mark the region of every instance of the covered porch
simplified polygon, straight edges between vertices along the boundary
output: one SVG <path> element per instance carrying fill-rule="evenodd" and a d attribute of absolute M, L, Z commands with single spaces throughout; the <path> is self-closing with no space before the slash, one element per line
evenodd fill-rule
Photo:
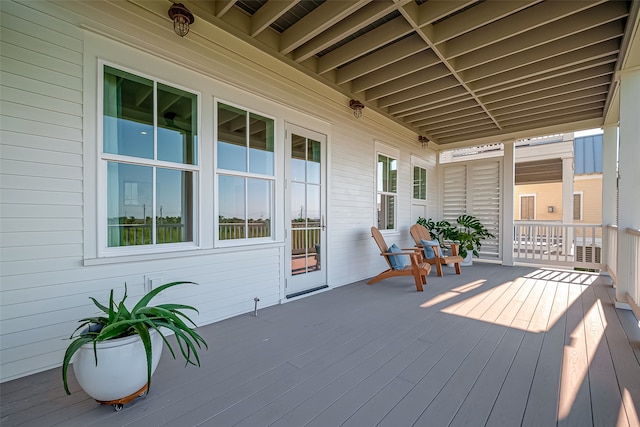
<path fill-rule="evenodd" d="M 211 346 L 202 356 L 202 368 L 184 367 L 164 352 L 149 395 L 127 405 L 121 413 L 95 403 L 72 381 L 72 396 L 65 396 L 58 368 L 2 384 L 2 425 L 129 426 L 167 425 L 326 426 L 397 426 L 418 425 L 441 426 L 514 426 L 519 425 L 640 426 L 640 333 L 632 311 L 614 309 L 615 292 L 608 277 L 592 273 L 545 268 L 474 263 L 458 276 L 446 267 L 444 278 L 430 275 L 424 293 L 416 293 L 411 278 L 393 278 L 369 287 L 363 280 L 285 304 L 259 309 L 257 317 L 246 313 L 199 329 Z"/>

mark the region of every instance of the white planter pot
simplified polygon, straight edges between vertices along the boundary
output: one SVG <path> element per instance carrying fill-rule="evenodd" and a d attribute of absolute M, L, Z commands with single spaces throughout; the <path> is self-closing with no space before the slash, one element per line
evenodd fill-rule
<path fill-rule="evenodd" d="M 104 341 L 97 344 L 97 366 L 94 355 L 93 344 L 85 344 L 75 354 L 72 366 L 78 382 L 85 392 L 96 400 L 104 402 L 114 401 L 129 396 L 143 388 L 147 382 L 147 369 L 146 356 L 142 342 L 138 335 L 128 337 Z M 159 362 L 163 347 L 163 341 L 161 336 L 156 330 L 150 330 L 152 346 L 152 375 Z"/>
<path fill-rule="evenodd" d="M 467 255 L 460 264 L 460 266 L 472 266 L 473 264 L 473 255 L 472 251 L 467 251 Z M 449 264 L 445 264 L 449 267 L 455 267 L 455 264 L 451 263 L 447 263 Z"/>
<path fill-rule="evenodd" d="M 469 250 L 467 251 L 467 255 L 460 264 L 462 266 L 472 266 L 473 264 L 473 252 Z"/>

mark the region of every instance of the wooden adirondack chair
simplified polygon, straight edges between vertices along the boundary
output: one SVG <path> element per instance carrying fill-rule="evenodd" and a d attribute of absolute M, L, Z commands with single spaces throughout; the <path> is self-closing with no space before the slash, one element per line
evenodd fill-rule
<path fill-rule="evenodd" d="M 380 255 L 384 256 L 389 268 L 371 279 L 367 283 L 371 285 L 377 282 L 391 277 L 402 276 L 413 276 L 414 278 L 417 291 L 423 291 L 423 285 L 427 283 L 426 278 L 431 269 L 431 265 L 421 261 L 421 257 L 419 252 L 413 249 L 404 249 L 400 252 L 395 252 L 391 253 L 384 239 L 379 230 L 375 227 L 371 227 L 371 232 L 374 239 L 380 250 Z M 407 255 L 411 261 L 409 265 L 405 265 L 403 269 L 393 269 L 389 256 Z"/>
<path fill-rule="evenodd" d="M 443 275 L 442 264 L 454 264 L 456 274 L 461 274 L 460 264 L 464 259 L 458 255 L 458 244 L 454 243 L 448 244 L 446 245 L 451 247 L 452 255 L 450 256 L 442 256 L 439 245 L 430 246 L 434 249 L 434 258 L 426 258 L 423 251 L 422 240 L 434 241 L 428 229 L 422 225 L 418 224 L 414 224 L 410 229 L 410 233 L 416 243 L 416 247 L 420 248 L 425 262 L 436 265 L 437 275 L 441 277 Z"/>

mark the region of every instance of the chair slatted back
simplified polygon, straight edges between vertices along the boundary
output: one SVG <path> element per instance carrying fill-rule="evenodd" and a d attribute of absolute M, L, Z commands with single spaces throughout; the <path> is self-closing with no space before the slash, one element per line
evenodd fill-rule
<path fill-rule="evenodd" d="M 381 254 L 389 252 L 388 247 L 382 235 L 378 229 L 374 226 L 371 227 L 371 232 L 372 236 L 374 239 L 380 250 Z M 383 255 L 390 269 L 392 267 L 391 263 L 387 255 Z"/>
<path fill-rule="evenodd" d="M 420 224 L 415 224 L 410 227 L 410 233 L 415 242 L 417 246 L 422 246 L 421 240 L 433 240 L 429 231 L 427 228 Z"/>

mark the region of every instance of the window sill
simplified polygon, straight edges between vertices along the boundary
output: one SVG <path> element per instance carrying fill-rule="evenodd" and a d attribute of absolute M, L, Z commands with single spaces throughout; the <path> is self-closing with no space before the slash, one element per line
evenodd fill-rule
<path fill-rule="evenodd" d="M 261 248 L 279 247 L 284 246 L 284 242 L 272 242 L 249 245 L 230 246 L 219 248 L 212 248 L 202 249 L 196 248 L 184 250 L 173 250 L 164 252 L 133 254 L 110 254 L 106 256 L 97 258 L 88 258 L 83 261 L 83 266 L 94 266 L 114 264 L 153 261 L 167 259 L 190 258 L 196 256 L 206 256 L 218 254 L 240 252 L 246 252 L 249 246 L 256 249 Z"/>

